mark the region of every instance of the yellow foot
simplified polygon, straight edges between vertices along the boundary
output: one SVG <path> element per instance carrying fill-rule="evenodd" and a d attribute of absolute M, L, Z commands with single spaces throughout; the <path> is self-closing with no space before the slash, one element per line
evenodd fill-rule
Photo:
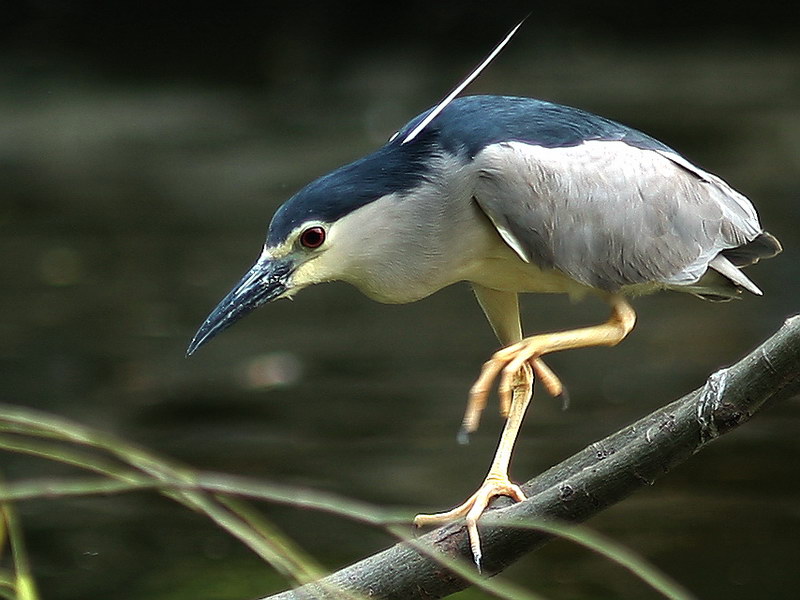
<path fill-rule="evenodd" d="M 414 524 L 419 527 L 434 525 L 440 525 L 464 518 L 466 523 L 473 559 L 479 571 L 481 570 L 481 563 L 482 555 L 477 525 L 477 521 L 486 509 L 493 498 L 497 496 L 508 496 L 518 502 L 525 500 L 525 496 L 520 487 L 510 481 L 507 477 L 490 475 L 476 492 L 463 504 L 447 512 L 432 514 L 420 514 L 415 517 Z"/>
<path fill-rule="evenodd" d="M 555 374 L 541 359 L 541 349 L 534 343 L 530 343 L 527 339 L 519 343 L 499 350 L 484 364 L 479 377 L 471 389 L 469 402 L 478 406 L 485 405 L 494 380 L 500 375 L 498 391 L 502 416 L 506 415 L 510 406 L 514 389 L 527 384 L 528 374 L 531 369 L 550 396 L 557 397 L 564 393 L 564 388 L 560 380 Z"/>
<path fill-rule="evenodd" d="M 626 300 L 618 296 L 610 296 L 608 300 L 612 307 L 612 314 L 608 321 L 599 325 L 571 330 L 531 336 L 498 351 L 483 365 L 480 375 L 470 391 L 470 397 L 460 436 L 463 441 L 477 427 L 481 411 L 485 406 L 495 380 L 499 379 L 498 389 L 501 411 L 504 415 L 510 406 L 514 390 L 520 387 L 520 379 L 530 367 L 551 396 L 561 396 L 564 392 L 563 386 L 558 378 L 542 360 L 542 355 L 569 349 L 596 346 L 614 346 L 625 338 L 635 325 L 635 313 Z"/>
<path fill-rule="evenodd" d="M 550 368 L 539 358 L 534 358 L 526 362 L 522 362 L 517 372 L 499 387 L 499 395 L 500 413 L 503 418 L 508 416 L 513 394 L 519 392 L 531 393 L 533 381 L 533 374 L 541 382 L 548 393 L 555 397 L 567 398 L 566 391 L 560 380 Z M 470 434 L 477 430 L 482 412 L 486 406 L 492 383 L 498 372 L 513 359 L 513 355 L 506 356 L 508 348 L 496 352 L 484 366 L 480 376 L 470 391 L 467 407 L 457 439 L 462 444 L 468 443 Z"/>

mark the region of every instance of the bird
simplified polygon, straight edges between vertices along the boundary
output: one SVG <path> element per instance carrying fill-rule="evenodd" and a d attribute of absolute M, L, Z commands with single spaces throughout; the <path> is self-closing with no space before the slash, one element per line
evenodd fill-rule
<path fill-rule="evenodd" d="M 563 384 L 542 358 L 549 353 L 584 347 L 617 345 L 632 331 L 637 317 L 630 299 L 663 290 L 686 292 L 707 300 L 723 301 L 762 292 L 740 269 L 781 252 L 780 242 L 763 228 L 752 202 L 717 176 L 707 172 L 664 143 L 636 129 L 583 110 L 529 97 L 493 95 L 457 95 L 493 54 L 444 100 L 411 120 L 377 150 L 316 179 L 298 191 L 273 214 L 259 259 L 203 321 L 187 349 L 187 356 L 259 306 L 294 294 L 311 285 L 336 280 L 350 283 L 372 300 L 391 304 L 415 302 L 459 281 L 469 283 L 501 346 L 484 364 L 470 391 L 459 437 L 463 440 L 478 427 L 481 413 L 495 384 L 505 425 L 485 481 L 466 502 L 447 512 L 415 517 L 419 527 L 465 519 L 474 561 L 480 570 L 482 555 L 477 520 L 497 495 L 524 501 L 524 492 L 508 478 L 510 458 L 536 379 L 553 397 L 564 394 Z M 529 293 L 556 293 L 575 299 L 593 295 L 608 303 L 611 313 L 606 322 L 576 329 L 523 336 L 518 296 Z"/>

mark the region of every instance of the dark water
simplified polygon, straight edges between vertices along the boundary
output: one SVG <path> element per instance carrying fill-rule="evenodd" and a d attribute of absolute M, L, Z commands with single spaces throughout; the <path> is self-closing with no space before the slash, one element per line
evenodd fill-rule
<path fill-rule="evenodd" d="M 0 76 L 0 141 L 3 188 L 0 210 L 0 373 L 3 401 L 48 410 L 109 431 L 199 468 L 248 474 L 262 479 L 326 490 L 381 505 L 428 511 L 449 507 L 473 492 L 489 464 L 501 422 L 492 409 L 469 447 L 454 443 L 467 389 L 495 342 L 466 284 L 454 286 L 414 305 L 382 307 L 340 283 L 318 287 L 259 311 L 186 361 L 184 349 L 201 320 L 258 255 L 272 211 L 304 182 L 379 145 L 404 121 L 434 102 L 467 66 L 367 54 L 320 82 L 290 80 L 270 91 L 208 85 L 108 83 L 84 73 L 52 71 Z M 689 51 L 509 52 L 470 91 L 531 95 L 580 106 L 644 129 L 720 175 L 755 201 L 766 227 L 784 242 L 786 253 L 749 271 L 766 296 L 718 306 L 673 293 L 637 300 L 639 320 L 635 333 L 618 348 L 573 351 L 549 361 L 571 390 L 572 406 L 566 413 L 545 395 L 536 400 L 517 448 L 511 474 L 521 481 L 702 383 L 711 371 L 736 360 L 798 310 L 800 155 L 800 54 L 793 49 L 729 47 Z M 800 408 L 796 401 L 772 408 L 657 483 L 593 520 L 589 525 L 640 552 L 704 599 L 794 598 L 800 583 L 797 561 L 800 532 Z M 47 599 L 246 598 L 281 589 L 282 580 L 214 526 L 150 493 L 117 497 L 26 502 L 20 508 L 38 580 Z M 647 598 L 656 596 L 622 570 L 569 544 L 557 542 L 509 570 L 509 576 L 552 598 Z M 386 535 L 327 517 L 268 507 L 264 512 L 331 569 L 385 547 Z M 525 297 L 525 321 L 528 332 L 597 322 L 607 309 L 591 301 L 573 305 L 563 297 Z M 9 479 L 60 472 L 51 465 L 4 454 L 3 473 Z"/>

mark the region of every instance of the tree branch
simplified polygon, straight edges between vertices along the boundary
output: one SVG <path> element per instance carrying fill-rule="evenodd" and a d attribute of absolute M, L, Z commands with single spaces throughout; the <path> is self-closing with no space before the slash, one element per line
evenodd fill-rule
<path fill-rule="evenodd" d="M 712 374 L 703 387 L 656 411 L 618 432 L 594 444 L 523 485 L 528 500 L 508 507 L 509 499 L 500 498 L 494 504 L 505 508 L 488 512 L 480 521 L 485 573 L 492 574 L 499 572 L 526 553 L 546 543 L 551 538 L 547 534 L 509 525 L 522 519 L 552 519 L 575 523 L 582 522 L 642 487 L 651 484 L 719 436 L 746 422 L 762 407 L 800 393 L 800 315 L 787 320 L 780 330 L 735 365 Z M 372 598 L 407 600 L 440 598 L 465 588 L 469 583 L 407 543 L 400 543 L 326 577 L 322 582 L 272 596 L 268 600 L 298 600 L 337 598 L 337 589 Z M 448 556 L 472 560 L 464 523 L 454 523 L 431 532 L 420 539 Z"/>

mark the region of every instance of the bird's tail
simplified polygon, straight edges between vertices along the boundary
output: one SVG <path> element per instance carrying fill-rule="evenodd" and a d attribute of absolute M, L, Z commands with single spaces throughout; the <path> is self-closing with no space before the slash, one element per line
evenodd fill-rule
<path fill-rule="evenodd" d="M 774 236 L 767 232 L 763 232 L 752 241 L 739 247 L 723 250 L 720 254 L 737 267 L 744 267 L 755 263 L 762 258 L 770 258 L 776 255 L 782 251 L 782 247 L 779 241 Z"/>
<path fill-rule="evenodd" d="M 744 289 L 756 295 L 762 295 L 761 290 L 739 269 L 755 263 L 762 258 L 770 258 L 781 252 L 782 248 L 778 240 L 768 232 L 763 232 L 753 240 L 736 248 L 726 249 L 719 253 L 709 264 L 710 269 L 694 284 L 677 286 L 673 289 L 691 293 L 705 300 L 721 302 L 739 298 Z"/>

